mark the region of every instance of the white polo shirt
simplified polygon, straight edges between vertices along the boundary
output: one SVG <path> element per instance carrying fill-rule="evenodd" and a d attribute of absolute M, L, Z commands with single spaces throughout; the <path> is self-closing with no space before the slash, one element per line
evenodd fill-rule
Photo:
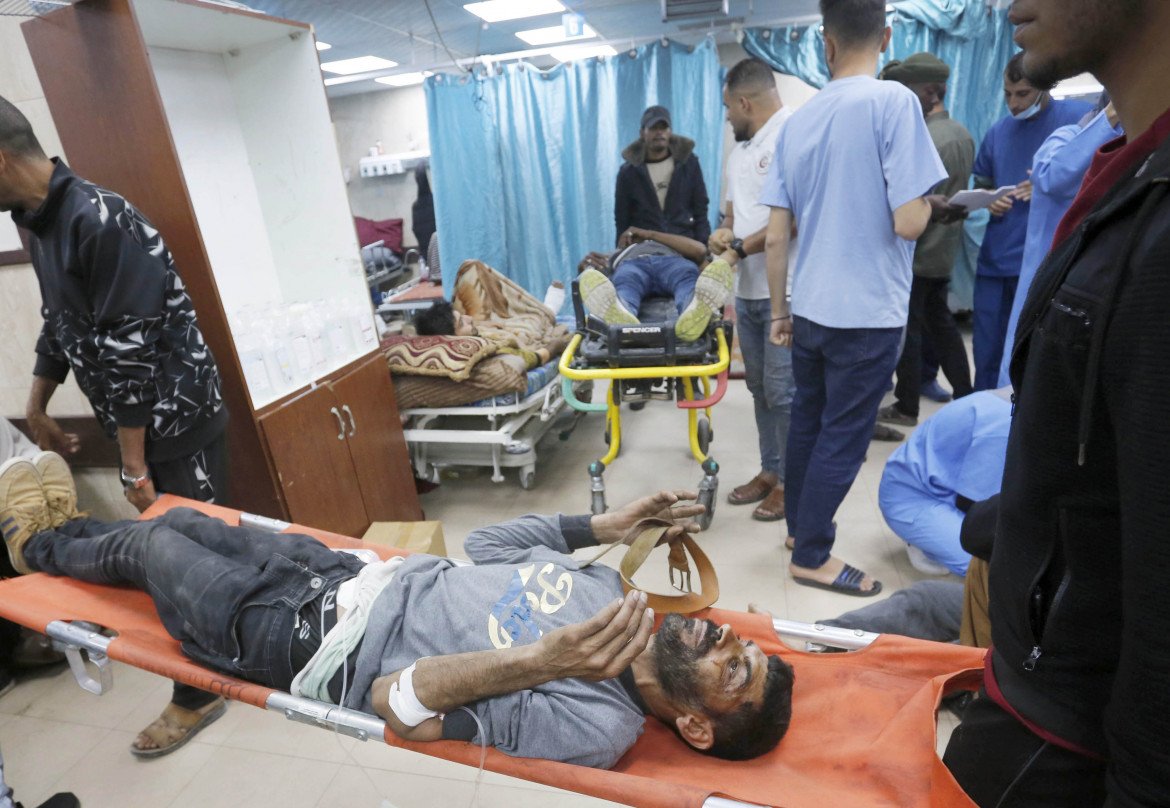
<path fill-rule="evenodd" d="M 759 201 L 778 135 L 783 125 L 794 112 L 790 107 L 781 107 L 749 140 L 736 144 L 726 162 L 727 182 L 726 201 L 731 203 L 734 215 L 733 232 L 736 238 L 744 239 L 766 227 L 770 216 L 771 208 Z M 755 300 L 769 298 L 765 252 L 748 255 L 737 263 L 736 297 Z M 794 256 L 797 249 L 793 246 L 789 253 Z"/>

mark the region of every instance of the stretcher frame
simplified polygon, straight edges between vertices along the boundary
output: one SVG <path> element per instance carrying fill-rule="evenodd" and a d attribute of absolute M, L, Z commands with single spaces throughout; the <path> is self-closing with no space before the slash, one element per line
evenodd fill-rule
<path fill-rule="evenodd" d="M 149 597 L 140 592 L 127 592 L 127 600 L 89 614 L 83 604 L 104 601 L 103 587 L 38 574 L 0 582 L 0 613 L 39 631 L 45 631 L 63 648 L 81 685 L 91 693 L 105 692 L 112 683 L 111 658 L 256 706 L 283 713 L 286 719 L 339 732 L 362 741 L 378 736 L 390 745 L 473 766 L 479 759 L 479 747 L 455 742 L 427 744 L 399 740 L 378 717 L 274 690 L 210 671 L 183 657 L 179 664 L 177 647 L 143 606 L 149 607 Z M 732 622 L 740 632 L 780 649 L 782 636 L 859 651 L 854 668 L 865 678 L 890 675 L 912 683 L 914 698 L 897 700 L 898 726 L 869 725 L 859 748 L 872 751 L 889 764 L 890 739 L 926 731 L 919 722 L 937 712 L 939 696 L 952 689 L 977 687 L 983 657 L 973 649 L 747 615 L 743 627 L 734 622 L 738 613 L 713 610 L 709 617 Z M 642 743 L 635 745 L 630 766 L 625 758 L 610 772 L 548 761 L 514 758 L 488 749 L 490 770 L 626 804 L 662 808 L 684 804 L 704 808 L 745 808 L 787 805 L 783 792 L 738 799 L 718 794 L 725 782 L 724 762 L 693 755 L 681 769 L 673 762 L 679 752 L 668 729 L 649 721 L 644 739 L 651 742 L 649 757 Z M 921 749 L 929 748 L 930 767 L 914 771 L 912 790 L 898 789 L 913 805 L 944 804 L 957 808 L 973 808 L 935 754 L 932 740 L 916 740 L 919 761 L 925 765 Z M 144 515 L 146 519 L 176 506 L 188 506 L 230 522 L 274 532 L 290 530 L 313 535 L 335 548 L 362 547 L 355 539 L 167 495 Z M 836 670 L 853 655 L 803 655 L 805 667 Z M 887 804 L 890 793 L 887 779 L 862 778 L 867 788 L 879 788 L 875 803 L 862 794 L 861 804 Z M 88 617 L 111 620 L 111 626 L 125 635 L 113 640 L 101 633 L 100 627 L 82 620 Z M 842 698 L 835 691 L 821 691 L 819 702 L 837 710 Z M 801 745 L 790 748 L 789 772 L 801 772 Z M 653 761 L 657 758 L 682 777 L 659 777 Z M 393 548 L 370 547 L 384 557 L 407 553 Z M 18 605 L 25 594 L 41 593 L 27 608 Z M 815 804 L 820 804 L 822 785 L 815 777 Z M 888 690 L 883 686 L 879 703 L 889 703 Z M 804 779 L 804 803 L 808 803 L 808 779 Z M 850 720 L 847 731 L 853 736 L 857 730 Z M 912 657 L 920 645 L 926 656 Z M 162 650 L 172 661 L 154 656 Z M 833 689 L 841 680 L 832 673 Z"/>
<path fill-rule="evenodd" d="M 707 508 L 697 520 L 702 530 L 708 528 L 716 510 L 719 464 L 707 454 L 713 436 L 711 408 L 724 397 L 727 388 L 730 353 L 724 324 L 718 323 L 711 330 L 717 351 L 716 362 L 698 365 L 669 365 L 642 367 L 586 367 L 576 354 L 585 337 L 581 331 L 575 332 L 558 363 L 562 380 L 562 394 L 569 405 L 580 412 L 606 412 L 607 453 L 587 467 L 591 483 L 591 510 L 595 515 L 606 511 L 604 471 L 618 456 L 621 446 L 621 392 L 615 394 L 616 382 L 623 380 L 681 379 L 683 396 L 675 404 L 688 412 L 688 440 L 692 454 L 699 463 L 704 475 L 698 487 L 698 502 Z M 605 404 L 581 401 L 572 388 L 573 381 L 604 381 L 610 383 Z M 574 300 L 579 301 L 576 281 L 573 282 Z M 711 391 L 710 380 L 713 376 L 716 380 L 715 391 Z M 702 397 L 696 399 L 696 385 L 701 387 Z"/>
<path fill-rule="evenodd" d="M 422 478 L 438 483 L 440 468 L 448 466 L 491 466 L 491 480 L 496 483 L 504 482 L 503 468 L 518 467 L 521 488 L 528 490 L 534 486 L 537 457 L 537 444 L 552 427 L 556 417 L 566 405 L 558 376 L 551 379 L 541 388 L 513 404 L 497 404 L 494 399 L 490 405 L 406 409 L 401 414 L 419 419 L 404 431 L 416 473 Z M 474 417 L 486 419 L 485 429 L 443 428 L 441 419 L 448 417 Z M 433 456 L 432 445 L 444 446 L 439 457 Z M 566 438 L 575 423 L 562 432 L 562 439 Z M 451 449 L 461 446 L 466 448 L 462 453 Z M 491 456 L 484 458 L 484 446 Z"/>

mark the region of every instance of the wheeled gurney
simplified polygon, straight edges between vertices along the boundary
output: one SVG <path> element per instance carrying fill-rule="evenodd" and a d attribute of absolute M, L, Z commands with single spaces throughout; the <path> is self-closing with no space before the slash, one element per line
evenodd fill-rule
<path fill-rule="evenodd" d="M 589 465 L 592 513 L 596 514 L 606 511 L 604 471 L 618 457 L 621 447 L 621 404 L 654 400 L 676 400 L 678 407 L 687 411 L 689 448 L 705 474 L 699 484 L 697 502 L 707 509 L 697 521 L 706 530 L 715 514 L 718 486 L 718 463 L 707 454 L 714 436 L 710 409 L 722 399 L 727 389 L 732 323 L 714 320 L 700 339 L 693 342 L 680 342 L 675 339 L 673 301 L 655 297 L 644 302 L 638 316 L 644 321 L 637 325 L 606 325 L 585 312 L 577 280 L 573 280 L 571 292 L 578 326 L 559 363 L 564 399 L 579 412 L 606 412 L 607 453 Z M 610 382 L 605 403 L 594 403 L 575 394 L 574 382 Z M 716 380 L 714 393 L 711 389 L 712 377 Z"/>
<path fill-rule="evenodd" d="M 487 749 L 486 769 L 625 804 L 650 808 L 729 808 L 755 805 L 797 808 L 826 805 L 972 808 L 973 803 L 963 794 L 935 753 L 935 715 L 941 695 L 954 689 L 978 687 L 984 653 L 977 649 L 802 624 L 711 608 L 706 617 L 731 624 L 740 635 L 759 644 L 765 652 L 782 654 L 796 669 L 793 717 L 789 733 L 774 752 L 752 761 L 730 762 L 709 758 L 687 748 L 664 726 L 649 718 L 643 735 L 611 771 L 540 760 L 515 758 Z M 253 705 L 284 713 L 288 719 L 338 731 L 361 740 L 380 739 L 391 745 L 477 767 L 481 748 L 464 742 L 410 743 L 397 738 L 377 717 L 290 695 L 204 669 L 180 654 L 178 643 L 166 634 L 146 593 L 36 574 L 0 582 L 0 615 L 47 634 L 66 647 L 71 666 L 86 689 L 97 694 L 111 687 L 110 658 Z M 403 551 L 166 495 L 143 515 L 145 519 L 175 507 L 191 507 L 227 521 L 309 534 L 334 547 L 369 547 L 385 558 Z M 779 633 L 862 651 L 846 654 L 811 654 L 791 649 L 780 641 Z M 117 632 L 113 640 L 97 630 L 99 626 Z"/>

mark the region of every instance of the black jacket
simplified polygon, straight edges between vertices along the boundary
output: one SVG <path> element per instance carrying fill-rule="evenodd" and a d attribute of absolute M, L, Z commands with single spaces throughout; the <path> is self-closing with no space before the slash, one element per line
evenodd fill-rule
<path fill-rule="evenodd" d="M 1046 730 L 1108 759 L 1110 805 L 1166 806 L 1170 777 L 1170 201 L 1170 146 L 1169 142 L 1118 182 L 1066 240 L 1055 248 L 1037 274 L 1022 312 L 1010 370 L 1017 396 L 989 572 L 994 674 L 1006 700 L 1024 717 Z"/>
<path fill-rule="evenodd" d="M 107 435 L 116 440 L 117 428 L 147 426 L 146 459 L 151 462 L 172 460 L 192 453 L 220 436 L 227 421 L 217 368 L 198 327 L 193 306 L 160 234 L 143 215 L 119 195 L 77 177 L 61 161 L 56 164 L 46 199 L 36 211 L 13 210 L 13 221 L 30 232 L 31 259 L 40 285 L 44 323 L 37 345 L 34 374 L 62 383 L 71 369 Z"/>
<path fill-rule="evenodd" d="M 689 237 L 706 245 L 711 232 L 709 218 L 709 199 L 698 158 L 694 154 L 694 141 L 672 134 L 669 148 L 675 164 L 666 198 L 665 209 L 659 204 L 658 197 L 645 164 L 645 143 L 639 138 L 623 150 L 622 155 L 626 162 L 619 170 L 616 181 L 615 202 L 615 218 L 617 239 L 631 226 Z"/>

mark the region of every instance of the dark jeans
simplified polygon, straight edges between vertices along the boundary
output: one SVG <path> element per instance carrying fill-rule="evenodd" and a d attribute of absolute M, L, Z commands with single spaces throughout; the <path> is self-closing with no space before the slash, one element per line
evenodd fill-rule
<path fill-rule="evenodd" d="M 896 592 L 888 598 L 831 619 L 817 621 L 823 625 L 879 633 L 886 633 L 939 642 L 954 642 L 959 639 L 962 620 L 964 583 L 949 581 L 922 580 Z"/>
<path fill-rule="evenodd" d="M 650 255 L 622 261 L 614 271 L 612 280 L 619 298 L 630 312 L 637 315 L 644 298 L 658 296 L 673 297 L 677 313 L 681 314 L 693 297 L 695 285 L 700 272 L 698 266 L 688 259 L 673 255 Z"/>
<path fill-rule="evenodd" d="M 897 384 L 895 390 L 898 410 L 908 416 L 917 417 L 919 413 L 919 401 L 923 375 L 923 351 L 924 335 L 928 335 L 941 367 L 952 387 L 955 399 L 972 393 L 971 373 L 965 348 L 947 303 L 949 278 L 922 278 L 915 276 L 912 283 L 905 343 L 897 368 Z"/>
<path fill-rule="evenodd" d="M 964 790 L 980 808 L 1101 808 L 1106 799 L 1105 782 L 1106 762 L 1092 759 L 1061 748 L 1037 736 L 996 704 L 981 690 L 978 698 L 967 707 L 961 722 L 952 735 L 944 755 L 944 762 Z"/>
<path fill-rule="evenodd" d="M 296 615 L 305 604 L 340 581 L 355 576 L 362 564 L 351 555 L 337 553 L 311 537 L 294 534 L 275 534 L 243 527 L 234 527 L 190 509 L 176 508 L 153 520 L 104 523 L 90 519 L 72 520 L 54 531 L 38 533 L 25 545 L 24 556 L 32 569 L 98 584 L 130 584 L 149 593 L 169 634 L 182 643 L 183 653 L 209 668 L 270 687 L 287 690 L 294 676 L 289 653 Z"/>
<path fill-rule="evenodd" d="M 871 440 L 878 409 L 898 357 L 902 328 L 872 328 L 842 329 L 823 326 L 800 317 L 794 317 L 793 370 L 796 388 L 791 410 L 791 423 L 787 446 L 785 503 L 788 532 L 796 541 L 791 563 L 807 568 L 819 568 L 828 561 L 835 538 L 833 518 L 858 473 Z"/>
<path fill-rule="evenodd" d="M 229 495 L 229 481 L 227 442 L 226 428 L 215 440 L 189 455 L 172 460 L 150 463 L 149 468 L 156 491 L 160 494 L 167 493 L 195 500 L 225 504 Z M 173 690 L 172 701 L 176 706 L 190 710 L 197 710 L 216 700 L 218 696 L 175 681 Z"/>
<path fill-rule="evenodd" d="M 974 291 L 973 330 L 974 390 L 994 389 L 998 387 L 1000 369 L 1011 312 L 1019 277 L 990 277 L 977 274 Z"/>

